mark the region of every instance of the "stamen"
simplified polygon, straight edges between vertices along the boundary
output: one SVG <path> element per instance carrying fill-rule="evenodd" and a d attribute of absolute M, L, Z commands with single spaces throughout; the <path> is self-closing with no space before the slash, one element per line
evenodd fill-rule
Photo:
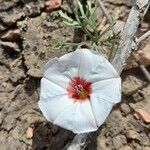
<path fill-rule="evenodd" d="M 69 86 L 68 85 L 67 90 L 69 93 L 68 92 L 69 97 L 73 98 L 75 101 L 79 101 L 82 102 L 88 100 L 90 100 L 90 95 L 92 92 L 92 90 L 91 83 L 82 78 L 78 77 L 74 77 L 74 79 L 70 81 Z"/>
<path fill-rule="evenodd" d="M 80 83 L 80 85 L 76 85 L 75 88 L 77 93 L 81 93 L 83 91 L 83 87 Z"/>

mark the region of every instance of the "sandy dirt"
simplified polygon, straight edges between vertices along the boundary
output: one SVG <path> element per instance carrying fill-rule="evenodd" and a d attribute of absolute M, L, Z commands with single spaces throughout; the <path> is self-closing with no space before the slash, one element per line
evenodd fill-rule
<path fill-rule="evenodd" d="M 69 142 L 73 139 L 74 134 L 71 132 L 48 123 L 40 111 L 37 104 L 39 97 L 39 91 L 40 81 L 42 74 L 42 66 L 51 58 L 62 55 L 72 50 L 69 47 L 64 50 L 54 48 L 57 43 L 66 41 L 69 42 L 74 41 L 74 29 L 63 24 L 57 13 L 58 12 L 48 13 L 44 13 L 44 1 L 40 0 L 15 0 L 9 1 L 1 0 L 0 3 L 0 150 L 60 150 Z M 130 67 L 121 74 L 123 90 L 122 102 L 115 106 L 106 121 L 92 137 L 86 149 L 91 150 L 150 150 L 150 86 L 139 68 L 135 64 L 135 67 Z M 117 8 L 121 10 L 122 12 L 120 16 L 121 20 L 126 20 L 127 15 L 133 3 L 133 0 L 116 0 L 115 2 L 112 0 L 106 0 L 106 6 L 112 11 Z"/>

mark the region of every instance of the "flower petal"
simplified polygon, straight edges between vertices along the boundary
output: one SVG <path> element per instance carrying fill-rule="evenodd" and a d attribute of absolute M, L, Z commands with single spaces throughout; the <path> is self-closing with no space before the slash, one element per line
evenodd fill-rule
<path fill-rule="evenodd" d="M 114 104 L 114 103 L 107 101 L 103 99 L 99 99 L 101 98 L 94 96 L 96 95 L 92 95 L 91 101 L 90 102 L 93 109 L 93 113 L 95 117 L 97 125 L 99 126 L 102 125 L 108 116 L 110 112 L 111 111 Z"/>
<path fill-rule="evenodd" d="M 53 58 L 55 59 L 49 61 L 46 65 L 44 69 L 45 70 L 44 73 L 44 78 L 45 78 L 56 84 L 65 89 L 66 89 L 70 80 L 70 79 L 63 74 L 63 72 L 64 72 L 66 68 L 64 67 L 66 67 L 64 63 L 64 66 L 62 65 L 61 64 L 57 58 Z"/>
<path fill-rule="evenodd" d="M 118 73 L 116 71 L 113 67 L 108 61 L 108 60 L 98 53 L 90 50 L 88 49 L 79 49 L 75 51 L 74 57 L 79 58 L 75 60 L 78 61 L 79 61 L 79 76 L 84 78 L 88 80 L 90 82 L 96 82 L 101 80 L 106 79 L 112 78 L 119 77 Z"/>
<path fill-rule="evenodd" d="M 43 72 L 44 72 L 48 69 L 50 68 L 48 67 L 51 67 L 56 63 L 58 62 L 58 58 L 56 57 L 51 59 L 44 65 Z"/>
<path fill-rule="evenodd" d="M 55 70 L 57 69 L 55 67 L 57 66 L 55 66 L 58 62 L 60 66 L 58 66 L 59 68 L 58 67 L 59 72 L 63 72 L 62 73 L 66 70 L 67 70 L 69 66 L 68 67 L 69 63 L 68 63 L 70 59 L 70 58 L 73 54 L 73 52 L 66 54 L 60 57 L 61 58 L 54 57 L 56 58 L 51 59 L 46 63 L 44 67 L 44 71 L 45 71 L 51 67 L 52 68 Z"/>
<path fill-rule="evenodd" d="M 121 78 L 113 78 L 111 79 L 107 79 L 97 82 L 93 83 L 92 86 L 93 92 L 94 90 L 93 95 L 94 95 L 100 99 L 105 99 L 107 101 L 114 102 L 112 103 L 117 103 L 121 101 Z"/>
<path fill-rule="evenodd" d="M 73 103 L 73 101 L 69 99 L 67 95 L 62 95 L 64 96 L 58 96 L 50 98 L 45 99 L 41 99 L 39 102 L 39 106 L 43 114 L 47 119 L 49 121 L 53 123 L 57 117 L 58 116 L 67 108 L 69 108 Z"/>
<path fill-rule="evenodd" d="M 86 101 L 82 103 L 78 102 L 76 102 L 76 110 L 74 116 L 73 122 L 74 122 L 73 132 L 76 133 L 83 133 L 95 131 L 97 130 L 97 127 L 94 116 L 93 117 L 93 113 L 91 109 L 90 103 L 87 101 Z"/>
<path fill-rule="evenodd" d="M 74 54 L 73 52 L 68 54 L 67 54 L 60 57 L 61 58 L 56 58 L 52 59 L 49 61 L 47 63 L 44 68 L 44 77 L 53 82 L 57 84 L 65 89 L 67 88 L 68 84 L 68 83 L 70 80 L 72 78 L 77 75 L 78 69 L 78 65 L 75 64 L 77 63 L 72 64 L 71 61 L 73 53 Z"/>
<path fill-rule="evenodd" d="M 90 103 L 88 101 L 85 103 L 80 103 L 76 102 L 71 105 L 70 105 L 63 110 L 57 117 L 54 122 L 54 124 L 55 124 L 69 130 L 71 130 L 75 133 L 79 133 L 90 132 L 97 130 L 97 127 L 93 113 L 91 109 Z"/>
<path fill-rule="evenodd" d="M 69 56 L 67 61 L 66 59 L 68 66 L 67 64 L 67 68 L 65 72 L 64 73 L 66 76 L 72 79 L 77 76 L 78 76 L 79 63 L 79 59 L 80 55 L 79 57 L 76 53 L 76 51 L 75 51 L 71 53 L 70 54 Z M 62 59 L 61 57 L 60 60 L 62 63 L 63 64 L 62 60 L 64 60 L 64 58 Z"/>
<path fill-rule="evenodd" d="M 68 130 L 72 130 L 71 131 L 73 130 L 73 126 L 74 122 L 73 123 L 73 118 L 75 111 L 75 103 L 71 104 L 73 105 L 70 105 L 63 110 L 57 117 L 57 119 L 56 117 L 53 123 L 54 123 L 54 124 L 64 128 Z"/>
<path fill-rule="evenodd" d="M 64 74 L 62 75 L 64 75 L 69 78 L 72 79 L 76 76 L 78 75 L 78 70 L 79 64 L 78 59 L 75 54 L 75 52 L 71 52 L 71 53 L 66 54 L 62 56 L 59 58 L 60 72 Z"/>
<path fill-rule="evenodd" d="M 63 89 L 63 88 L 52 82 L 47 79 L 43 78 L 41 80 L 40 98 L 41 99 L 46 99 L 57 96 L 63 95 L 67 95 L 67 91 Z"/>

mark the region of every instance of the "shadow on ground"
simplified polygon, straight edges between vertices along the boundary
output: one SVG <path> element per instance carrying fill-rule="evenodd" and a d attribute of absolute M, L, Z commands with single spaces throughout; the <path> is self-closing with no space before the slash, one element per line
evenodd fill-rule
<path fill-rule="evenodd" d="M 67 143 L 73 139 L 74 135 L 72 132 L 66 130 L 53 125 L 49 123 L 42 123 L 38 122 L 34 124 L 34 130 L 33 134 L 32 149 L 35 150 L 59 150 L 63 149 L 63 148 Z"/>
<path fill-rule="evenodd" d="M 33 138 L 32 145 L 32 149 L 35 150 L 63 150 L 63 149 L 67 143 L 70 143 L 75 135 L 71 132 L 67 130 L 63 129 L 53 125 L 50 123 L 40 122 L 36 122 L 34 125 Z M 88 139 L 90 139 L 87 148 L 86 146 L 86 150 L 96 150 L 96 142 L 97 134 L 94 134 L 93 136 Z"/>

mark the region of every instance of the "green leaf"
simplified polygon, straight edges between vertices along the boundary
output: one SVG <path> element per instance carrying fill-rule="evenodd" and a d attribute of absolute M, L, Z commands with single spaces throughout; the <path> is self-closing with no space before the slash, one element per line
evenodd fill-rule
<path fill-rule="evenodd" d="M 65 19 L 69 21 L 69 22 L 73 22 L 74 21 L 71 17 L 67 16 L 67 14 L 62 12 L 60 9 L 59 14 L 60 16 Z"/>
<path fill-rule="evenodd" d="M 95 29 L 96 27 L 96 13 L 95 13 L 96 11 L 96 7 L 93 7 L 93 9 L 90 1 L 88 1 L 87 4 L 87 8 L 89 12 L 89 13 L 87 17 L 93 25 L 94 27 Z"/>
<path fill-rule="evenodd" d="M 52 47 L 55 49 L 60 49 L 65 47 L 65 44 L 63 43 L 57 43 Z"/>
<path fill-rule="evenodd" d="M 76 28 L 81 28 L 81 27 L 78 22 L 74 21 L 72 23 L 66 22 L 68 21 L 63 21 L 64 23 L 70 26 L 72 26 Z"/>
<path fill-rule="evenodd" d="M 79 8 L 80 11 L 82 16 L 85 16 L 85 11 L 84 13 L 83 7 L 80 1 L 78 0 L 77 1 Z"/>
<path fill-rule="evenodd" d="M 89 1 L 87 2 L 88 8 L 88 9 L 91 15 L 93 15 L 95 13 L 96 9 L 96 7 L 92 7 L 91 2 Z"/>
<path fill-rule="evenodd" d="M 91 2 L 89 1 L 87 1 L 88 10 L 91 12 L 92 12 Z"/>

